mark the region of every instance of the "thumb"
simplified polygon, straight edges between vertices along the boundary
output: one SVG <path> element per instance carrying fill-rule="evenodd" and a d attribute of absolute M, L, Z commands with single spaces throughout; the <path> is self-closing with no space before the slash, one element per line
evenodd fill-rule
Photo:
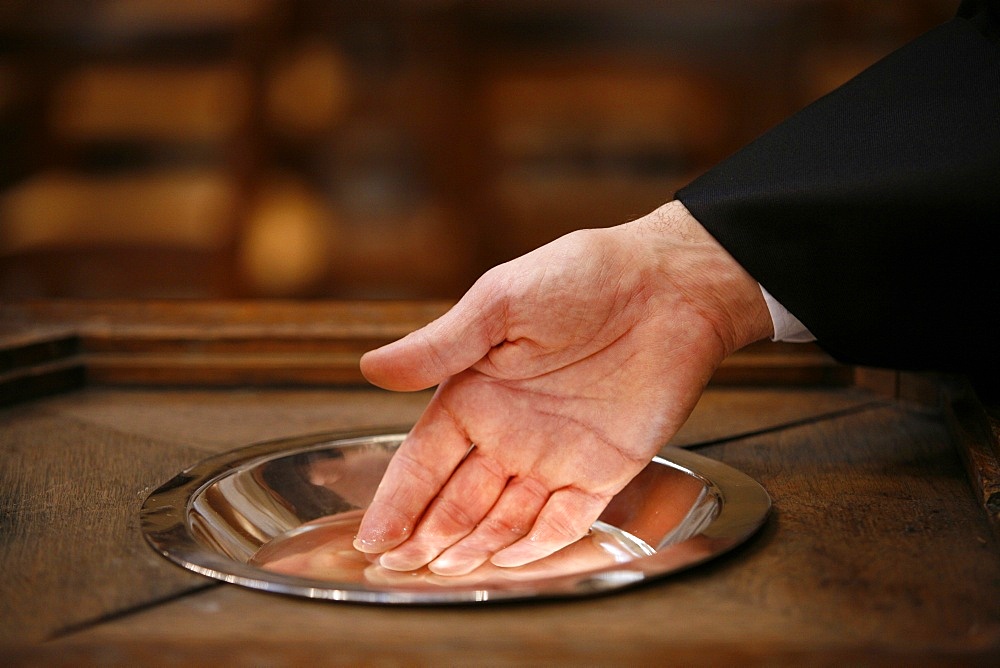
<path fill-rule="evenodd" d="M 386 389 L 402 391 L 420 390 L 433 386 L 473 365 L 487 354 L 493 346 L 504 340 L 506 327 L 500 300 L 489 296 L 492 291 L 484 290 L 477 282 L 456 305 L 436 320 L 396 341 L 364 354 L 360 361 L 361 372 L 371 383 Z"/>

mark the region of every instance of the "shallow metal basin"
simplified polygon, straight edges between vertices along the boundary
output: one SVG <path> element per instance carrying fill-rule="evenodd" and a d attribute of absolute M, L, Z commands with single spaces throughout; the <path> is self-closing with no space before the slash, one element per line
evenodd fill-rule
<path fill-rule="evenodd" d="M 141 511 L 142 528 L 147 541 L 166 558 L 187 569 L 231 583 L 272 592 L 322 599 L 392 604 L 463 603 L 525 598 L 582 596 L 630 586 L 685 569 L 722 554 L 746 540 L 766 521 L 771 501 L 763 488 L 748 476 L 721 463 L 679 448 L 665 448 L 609 505 L 588 536 L 544 560 L 517 568 L 500 568 L 486 564 L 467 576 L 444 577 L 424 569 L 403 573 L 386 570 L 350 546 L 358 524 L 394 451 L 405 437 L 404 433 L 342 433 L 313 435 L 258 444 L 209 458 L 182 472 L 148 496 Z"/>

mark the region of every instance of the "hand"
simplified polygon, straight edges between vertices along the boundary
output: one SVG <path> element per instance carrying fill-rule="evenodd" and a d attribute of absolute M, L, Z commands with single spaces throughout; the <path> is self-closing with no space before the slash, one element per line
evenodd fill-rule
<path fill-rule="evenodd" d="M 361 370 L 372 383 L 393 390 L 417 390 L 440 384 L 431 402 L 393 458 L 360 527 L 354 546 L 365 553 L 381 553 L 379 565 L 392 570 L 412 570 L 425 565 L 439 575 L 464 575 L 490 559 L 495 566 L 519 566 L 546 556 L 583 537 L 612 497 L 643 468 L 687 418 L 720 362 L 736 349 L 771 334 L 771 322 L 758 285 L 677 201 L 618 228 L 577 231 L 486 273 L 449 312 L 423 328 L 362 358 Z"/>

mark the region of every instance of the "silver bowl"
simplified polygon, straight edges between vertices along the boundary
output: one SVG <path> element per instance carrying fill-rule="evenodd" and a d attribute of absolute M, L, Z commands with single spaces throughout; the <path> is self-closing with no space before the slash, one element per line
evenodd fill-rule
<path fill-rule="evenodd" d="M 403 440 L 405 433 L 351 433 L 315 435 L 262 443 L 206 459 L 174 477 L 149 496 L 141 509 L 142 530 L 150 545 L 168 559 L 189 570 L 246 587 L 311 598 L 389 604 L 462 603 L 529 598 L 582 596 L 626 587 L 685 569 L 727 552 L 750 537 L 766 521 L 771 501 L 763 488 L 748 476 L 723 464 L 688 451 L 669 446 L 614 498 L 586 537 L 546 559 L 517 568 L 500 568 L 487 564 L 465 576 L 438 576 L 425 569 L 404 573 L 387 570 L 351 547 L 352 538 L 391 456 Z"/>

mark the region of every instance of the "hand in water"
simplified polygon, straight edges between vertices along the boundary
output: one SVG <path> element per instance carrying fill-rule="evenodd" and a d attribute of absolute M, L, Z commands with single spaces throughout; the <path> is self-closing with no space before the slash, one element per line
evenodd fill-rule
<path fill-rule="evenodd" d="M 488 560 L 498 566 L 519 566 L 544 557 L 582 537 L 613 496 L 644 467 L 687 418 L 719 363 L 736 349 L 771 334 L 771 321 L 757 284 L 676 201 L 639 220 L 613 228 L 575 232 L 486 273 L 448 313 L 423 328 L 362 358 L 361 371 L 375 385 L 394 390 L 415 390 L 440 385 L 431 402 L 393 458 L 359 529 L 354 547 L 366 553 L 382 553 L 378 563 L 391 570 L 428 569 L 442 575 L 464 575 Z"/>

